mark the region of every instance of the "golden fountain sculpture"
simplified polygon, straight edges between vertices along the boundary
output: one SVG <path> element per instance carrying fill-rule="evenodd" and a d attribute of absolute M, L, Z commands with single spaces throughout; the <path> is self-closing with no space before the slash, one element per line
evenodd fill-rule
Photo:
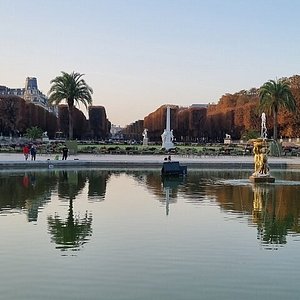
<path fill-rule="evenodd" d="M 261 136 L 260 138 L 249 140 L 253 143 L 254 163 L 254 172 L 249 178 L 251 182 L 256 183 L 271 183 L 275 182 L 275 178 L 270 175 L 268 163 L 269 143 L 272 141 L 267 139 L 266 117 L 264 112 L 262 114 Z"/>

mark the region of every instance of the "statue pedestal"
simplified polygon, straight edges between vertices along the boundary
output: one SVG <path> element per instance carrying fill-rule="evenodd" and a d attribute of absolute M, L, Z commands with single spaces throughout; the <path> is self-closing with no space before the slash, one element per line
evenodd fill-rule
<path fill-rule="evenodd" d="M 231 138 L 225 138 L 224 140 L 224 144 L 231 144 L 232 142 Z"/>
<path fill-rule="evenodd" d="M 144 138 L 143 141 L 143 146 L 148 146 L 148 138 Z"/>
<path fill-rule="evenodd" d="M 49 142 L 49 137 L 43 137 L 42 140 L 44 142 Z"/>
<path fill-rule="evenodd" d="M 249 179 L 252 183 L 273 183 L 275 182 L 275 178 L 270 176 L 250 176 Z"/>
<path fill-rule="evenodd" d="M 166 149 L 167 151 L 171 149 L 175 148 L 175 147 L 172 141 L 165 141 L 167 142 L 163 143 L 162 147 Z"/>

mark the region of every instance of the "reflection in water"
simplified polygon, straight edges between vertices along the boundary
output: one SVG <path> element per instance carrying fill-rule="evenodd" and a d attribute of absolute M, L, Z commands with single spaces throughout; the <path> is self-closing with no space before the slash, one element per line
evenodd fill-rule
<path fill-rule="evenodd" d="M 88 197 L 90 201 L 103 201 L 105 198 L 106 185 L 109 178 L 110 177 L 110 173 L 106 172 L 90 172 L 88 176 L 89 186 L 88 193 Z"/>
<path fill-rule="evenodd" d="M 58 196 L 63 199 L 71 200 L 75 199 L 85 186 L 86 180 L 86 175 L 81 172 L 76 171 L 78 170 L 72 171 L 74 170 L 66 172 L 66 171 L 59 172 L 58 181 Z"/>
<path fill-rule="evenodd" d="M 250 222 L 258 227 L 258 238 L 265 249 L 276 249 L 287 242 L 286 238 L 289 232 L 300 233 L 299 222 L 300 208 L 300 204 L 298 200 L 298 195 L 300 191 L 300 173 L 294 172 L 282 172 L 278 173 L 274 172 L 279 179 L 277 184 L 258 185 L 252 186 L 248 180 L 249 172 L 243 171 L 211 171 L 205 170 L 203 171 L 190 171 L 185 182 L 172 182 L 161 182 L 160 175 L 151 173 L 142 179 L 144 177 L 139 176 L 138 181 L 147 185 L 149 191 L 153 192 L 158 197 L 161 202 L 166 203 L 166 214 L 169 215 L 169 203 L 175 203 L 178 196 L 182 197 L 185 201 L 194 204 L 200 204 L 205 200 L 219 205 L 228 217 L 242 218 Z M 285 177 L 289 180 L 285 182 Z"/>
<path fill-rule="evenodd" d="M 0 173 L 0 214 L 5 215 L 15 213 L 26 213 L 29 222 L 38 220 L 38 215 L 50 200 L 52 193 L 57 192 L 59 199 L 64 201 L 68 199 L 69 203 L 68 218 L 64 221 L 56 212 L 54 216 L 48 216 L 48 223 L 49 231 L 52 236 L 52 241 L 58 245 L 57 248 L 64 250 L 68 249 L 77 250 L 85 243 L 86 243 L 92 232 L 92 216 L 90 212 L 85 211 L 82 218 L 79 214 L 74 214 L 73 207 L 74 201 L 83 189 L 88 181 L 89 189 L 88 199 L 91 201 L 98 201 L 104 199 L 106 188 L 106 183 L 110 175 L 108 171 L 93 172 L 95 171 L 56 171 L 50 170 L 42 172 L 18 172 L 10 174 L 8 177 L 6 173 Z"/>
<path fill-rule="evenodd" d="M 127 175 L 136 179 L 139 184 L 146 185 L 149 191 L 158 197 L 158 200 L 166 204 L 166 215 L 169 215 L 169 209 L 170 203 L 176 203 L 178 196 L 182 197 L 186 202 L 199 205 L 204 201 L 208 201 L 218 204 L 227 215 L 229 217 L 242 218 L 250 222 L 254 225 L 258 226 L 258 238 L 266 249 L 273 248 L 286 243 L 286 237 L 289 231 L 299 233 L 299 222 L 300 204 L 297 199 L 297 195 L 300 191 L 300 173 L 296 172 L 273 172 L 280 184 L 260 186 L 256 186 L 253 188 L 248 179 L 250 172 L 241 170 L 202 170 L 200 171 L 190 171 L 184 182 L 180 182 L 180 178 L 170 178 L 166 181 L 162 180 L 158 172 L 146 172 L 126 171 Z M 288 183 L 285 178 L 289 180 L 289 185 Z"/>
<path fill-rule="evenodd" d="M 55 248 L 59 249 L 64 250 L 72 249 L 73 251 L 78 250 L 84 244 L 88 241 L 87 237 L 91 236 L 92 230 L 91 226 L 92 224 L 92 216 L 87 211 L 82 219 L 80 216 L 74 216 L 73 209 L 73 199 L 70 198 L 69 205 L 68 217 L 66 221 L 64 221 L 56 214 L 53 216 L 48 216 L 49 231 L 52 237 L 52 241 L 59 245 Z"/>
<path fill-rule="evenodd" d="M 37 219 L 39 210 L 50 200 L 51 193 L 57 191 L 60 199 L 75 199 L 85 186 L 88 181 L 89 185 L 89 191 L 88 195 L 90 200 L 93 201 L 103 200 L 105 195 L 106 187 L 106 183 L 111 174 L 107 171 L 101 171 L 97 172 L 93 171 L 55 171 L 29 172 L 16 172 L 9 175 L 6 173 L 0 173 L 0 214 L 8 214 L 18 212 L 26 211 L 28 215 L 28 221 L 36 221 Z"/>
<path fill-rule="evenodd" d="M 104 197 L 106 188 L 106 183 L 109 176 L 107 172 L 103 172 L 97 173 L 93 172 L 72 170 L 67 172 L 65 171 L 59 172 L 58 181 L 58 195 L 60 199 L 68 199 L 69 203 L 68 217 L 66 221 L 63 221 L 61 217 L 59 217 L 57 212 L 54 216 L 48 216 L 48 223 L 49 231 L 52 237 L 52 241 L 58 244 L 56 248 L 64 251 L 70 249 L 73 251 L 79 250 L 89 239 L 92 233 L 92 214 L 86 211 L 84 217 L 80 218 L 80 215 L 74 215 L 73 208 L 73 201 L 80 193 L 84 189 L 86 182 L 89 182 L 89 189 L 88 196 L 92 196 L 93 199 Z"/>
<path fill-rule="evenodd" d="M 162 299 L 166 300 L 187 299 L 197 299 L 204 294 L 204 299 L 251 299 L 258 298 L 278 300 L 285 299 L 297 299 L 299 292 L 297 280 L 300 274 L 297 262 L 298 255 L 300 202 L 299 197 L 300 187 L 299 182 L 300 175 L 283 172 L 274 185 L 252 186 L 244 172 L 190 171 L 184 182 L 162 181 L 159 171 L 125 171 L 85 170 L 55 171 L 51 169 L 46 172 L 17 172 L 3 175 L 0 171 L 0 225 L 1 234 L 0 263 L 2 267 L 1 295 L 3 299 L 99 299 Z M 38 222 L 30 223 L 29 212 L 35 211 Z M 280 251 L 261 251 L 261 249 L 280 249 Z M 165 189 L 169 189 L 169 200 L 166 199 Z M 168 217 L 164 214 L 167 205 Z"/>
<path fill-rule="evenodd" d="M 170 177 L 163 177 L 162 180 L 163 188 L 165 195 L 166 211 L 166 215 L 169 215 L 169 207 L 170 201 L 177 198 L 177 194 L 179 186 L 183 184 L 185 178 L 181 176 L 177 177 L 172 176 Z M 174 200 L 172 201 L 175 202 Z"/>
<path fill-rule="evenodd" d="M 133 178 L 140 186 L 146 187 L 148 193 L 152 195 L 165 206 L 167 216 L 170 212 L 170 204 L 176 204 L 179 199 L 192 205 L 218 205 L 225 214 L 225 219 L 242 220 L 258 228 L 258 238 L 262 246 L 267 249 L 286 244 L 288 233 L 300 233 L 299 223 L 300 205 L 298 198 L 300 187 L 300 173 L 294 172 L 273 172 L 277 183 L 272 185 L 252 186 L 247 179 L 250 172 L 241 171 L 214 170 L 190 171 L 186 178 L 168 178 L 162 179 L 159 171 L 132 170 L 122 171 L 90 170 L 67 170 L 57 171 L 49 170 L 42 172 L 16 172 L 9 175 L 0 172 L 0 215 L 25 213 L 29 222 L 38 220 L 38 215 L 50 201 L 52 194 L 56 194 L 59 200 L 69 203 L 68 217 L 64 219 L 59 211 L 47 217 L 49 231 L 51 235 L 51 240 L 57 244 L 57 248 L 64 250 L 68 249 L 77 250 L 91 238 L 92 230 L 92 213 L 85 210 L 74 214 L 73 207 L 78 197 L 85 197 L 91 202 L 97 202 L 105 200 L 106 194 L 106 186 L 109 179 L 125 173 L 129 177 Z M 289 180 L 289 184 L 285 184 L 285 180 Z"/>
<path fill-rule="evenodd" d="M 19 212 L 27 212 L 27 217 L 29 222 L 33 221 L 37 221 L 39 209 L 43 208 L 50 200 L 51 190 L 53 190 L 57 182 L 57 179 L 54 173 L 44 172 L 27 172 L 23 173 L 15 173 L 10 176 L 0 173 L 0 214 L 7 214 Z M 38 175 L 38 180 L 35 179 Z"/>
<path fill-rule="evenodd" d="M 277 249 L 279 245 L 285 244 L 287 235 L 289 230 L 293 229 L 297 232 L 299 232 L 298 217 L 298 213 L 294 217 L 292 211 L 287 211 L 287 207 L 289 204 L 283 199 L 283 194 L 287 189 L 283 189 L 283 187 L 277 187 L 274 185 L 256 185 L 253 189 L 254 194 L 253 207 L 253 214 L 254 218 L 253 221 L 258 225 L 258 238 L 266 249 Z"/>

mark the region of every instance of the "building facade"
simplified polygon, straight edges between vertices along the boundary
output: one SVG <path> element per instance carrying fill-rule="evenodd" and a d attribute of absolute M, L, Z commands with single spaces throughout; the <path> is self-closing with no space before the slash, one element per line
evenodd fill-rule
<path fill-rule="evenodd" d="M 5 86 L 0 86 L 0 95 L 11 95 L 18 96 L 22 98 L 27 102 L 30 102 L 41 107 L 50 112 L 55 114 L 57 117 L 58 113 L 57 107 L 51 106 L 49 106 L 48 101 L 48 97 L 41 92 L 38 88 L 37 78 L 33 77 L 27 77 L 25 83 L 25 87 L 23 88 L 9 88 Z"/>

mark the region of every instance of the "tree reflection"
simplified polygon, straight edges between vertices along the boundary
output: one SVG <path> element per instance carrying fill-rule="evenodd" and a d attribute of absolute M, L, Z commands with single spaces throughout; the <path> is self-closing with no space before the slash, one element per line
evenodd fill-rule
<path fill-rule="evenodd" d="M 68 216 L 66 220 L 64 220 L 56 214 L 53 216 L 48 216 L 48 221 L 49 231 L 52 236 L 52 242 L 55 242 L 57 246 L 56 248 L 64 251 L 69 249 L 78 250 L 88 241 L 88 237 L 91 236 L 92 230 L 92 216 L 87 211 L 81 219 L 79 215 L 74 215 L 73 206 L 73 202 L 78 194 L 84 187 L 86 182 L 86 178 L 82 172 L 74 171 L 63 171 L 59 173 L 58 192 L 60 199 L 69 199 L 69 203 Z"/>
<path fill-rule="evenodd" d="M 222 208 L 222 211 L 228 211 L 229 214 L 236 214 L 240 217 L 247 218 L 252 215 L 252 222 L 257 225 L 258 233 L 258 238 L 265 249 L 277 249 L 279 246 L 287 243 L 287 237 L 290 232 L 300 233 L 300 204 L 298 197 L 300 191 L 299 180 L 299 172 L 293 172 L 285 174 L 281 172 L 280 175 L 283 180 L 289 180 L 290 183 L 280 185 L 278 184 L 256 185 L 252 187 L 247 182 L 241 184 L 246 177 L 244 173 L 237 173 L 225 171 L 220 172 L 214 171 L 199 171 L 195 172 L 190 172 L 187 177 L 187 182 L 181 189 L 187 202 L 189 198 L 200 200 L 204 197 L 212 202 L 216 200 Z"/>
<path fill-rule="evenodd" d="M 111 172 L 105 170 L 100 172 L 91 171 L 87 173 L 89 183 L 88 190 L 88 196 L 89 200 L 96 201 L 102 201 L 105 199 L 106 189 L 107 182 L 111 175 Z"/>
<path fill-rule="evenodd" d="M 281 172 L 282 180 L 288 180 L 293 184 L 281 185 L 277 184 L 264 186 L 251 186 L 247 179 L 249 174 L 241 171 L 237 172 L 225 171 L 220 172 L 205 170 L 190 171 L 185 181 L 172 178 L 162 181 L 159 170 L 140 171 L 132 170 L 111 171 L 97 170 L 87 170 L 53 171 L 36 172 L 27 170 L 22 172 L 0 173 L 0 214 L 19 213 L 26 212 L 29 221 L 36 221 L 41 210 L 52 198 L 52 193 L 57 192 L 59 199 L 68 202 L 68 215 L 63 217 L 59 212 L 47 218 L 52 241 L 56 243 L 58 248 L 64 250 L 68 249 L 79 250 L 88 240 L 92 233 L 92 216 L 87 212 L 80 214 L 74 214 L 73 208 L 76 203 L 76 198 L 86 197 L 87 201 L 99 202 L 105 199 L 107 181 L 112 175 L 125 174 L 133 178 L 140 185 L 146 187 L 148 191 L 166 207 L 166 214 L 169 214 L 169 204 L 176 203 L 178 196 L 186 202 L 195 205 L 202 205 L 203 201 L 216 203 L 222 208 L 222 212 L 233 218 L 243 218 L 256 226 L 258 231 L 258 239 L 265 249 L 275 248 L 286 243 L 288 234 L 292 233 L 300 233 L 300 204 L 298 197 L 300 190 L 300 172 Z M 297 185 L 292 183 L 298 181 Z"/>
<path fill-rule="evenodd" d="M 66 250 L 70 249 L 74 250 L 78 250 L 82 246 L 88 241 L 88 237 L 92 235 L 92 216 L 87 211 L 82 219 L 79 215 L 74 216 L 73 207 L 73 200 L 70 198 L 68 214 L 67 220 L 62 220 L 56 213 L 54 217 L 48 216 L 49 231 L 52 236 L 52 242 L 55 242 L 57 245 L 56 249 Z"/>
<path fill-rule="evenodd" d="M 38 220 L 38 211 L 50 201 L 51 192 L 57 184 L 57 178 L 53 172 L 39 172 L 27 171 L 25 172 L 18 172 L 9 176 L 4 173 L 0 174 L 0 214 L 3 210 L 6 214 L 9 213 L 20 212 L 26 209 L 28 220 L 29 222 Z"/>
<path fill-rule="evenodd" d="M 64 220 L 56 214 L 48 217 L 48 221 L 49 231 L 52 236 L 52 242 L 56 243 L 58 249 L 65 251 L 69 249 L 73 251 L 79 250 L 89 239 L 92 234 L 92 215 L 86 211 L 83 218 L 78 215 L 74 215 L 73 206 L 74 200 L 84 188 L 87 181 L 89 181 L 88 197 L 94 199 L 95 195 L 103 199 L 104 199 L 106 190 L 106 184 L 110 175 L 108 172 L 84 171 L 63 171 L 59 173 L 58 186 L 58 194 L 61 199 L 68 199 L 69 201 L 68 218 Z"/>
<path fill-rule="evenodd" d="M 284 212 L 285 208 L 281 197 L 276 197 L 276 190 L 274 185 L 255 185 L 253 188 L 254 197 L 253 206 L 253 213 L 255 217 L 254 220 L 258 226 L 258 238 L 264 246 L 268 249 L 276 249 L 279 245 L 286 244 L 286 239 L 288 232 L 293 226 L 294 220 L 293 216 L 291 212 L 287 214 Z M 283 187 L 279 188 L 282 189 Z"/>
<path fill-rule="evenodd" d="M 86 176 L 84 176 L 83 172 L 80 172 L 76 170 L 74 171 L 63 171 L 59 172 L 58 183 L 58 194 L 60 198 L 65 199 L 69 199 L 73 200 L 85 186 L 87 180 Z"/>

